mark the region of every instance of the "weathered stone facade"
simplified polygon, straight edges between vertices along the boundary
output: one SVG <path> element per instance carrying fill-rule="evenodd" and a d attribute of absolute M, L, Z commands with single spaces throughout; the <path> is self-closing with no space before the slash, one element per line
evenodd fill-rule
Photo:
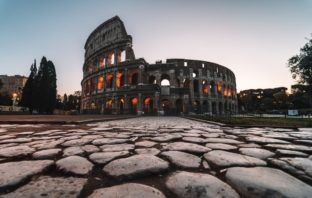
<path fill-rule="evenodd" d="M 182 59 L 167 59 L 166 64 L 160 61 L 153 64 L 149 64 L 143 59 L 136 59 L 132 47 L 132 37 L 127 34 L 123 23 L 117 15 L 102 24 L 93 31 L 87 40 L 85 46 L 85 62 L 83 68 L 82 93 L 82 99 L 81 108 L 84 113 L 102 113 L 125 114 L 129 113 L 138 114 L 164 114 L 169 115 L 185 113 L 192 113 L 225 114 L 236 113 L 237 109 L 236 84 L 235 76 L 233 72 L 227 68 L 218 64 L 205 61 Z"/>

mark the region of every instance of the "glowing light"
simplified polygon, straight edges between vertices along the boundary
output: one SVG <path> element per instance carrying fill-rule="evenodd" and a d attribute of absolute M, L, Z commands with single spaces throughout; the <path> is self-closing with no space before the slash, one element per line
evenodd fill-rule
<path fill-rule="evenodd" d="M 111 109 L 112 107 L 112 100 L 108 100 L 107 102 L 106 100 L 106 107 L 107 109 Z"/>
<path fill-rule="evenodd" d="M 132 98 L 131 101 L 132 105 L 137 105 L 138 103 L 138 99 L 136 98 Z"/>
<path fill-rule="evenodd" d="M 123 73 L 122 72 L 118 72 L 116 78 L 116 86 L 118 89 L 121 85 L 121 79 L 123 75 Z"/>
<path fill-rule="evenodd" d="M 217 81 L 217 88 L 218 92 L 221 92 L 222 86 L 220 82 L 221 81 Z"/>
<path fill-rule="evenodd" d="M 99 68 L 104 67 L 105 63 L 105 59 L 102 55 L 102 57 L 100 57 L 100 62 L 99 67 L 101 67 Z"/>
<path fill-rule="evenodd" d="M 202 92 L 205 94 L 208 94 L 208 85 L 206 84 L 204 84 L 202 88 Z"/>
<path fill-rule="evenodd" d="M 98 79 L 98 83 L 97 88 L 98 90 L 102 90 L 104 87 L 104 79 L 101 75 Z"/>

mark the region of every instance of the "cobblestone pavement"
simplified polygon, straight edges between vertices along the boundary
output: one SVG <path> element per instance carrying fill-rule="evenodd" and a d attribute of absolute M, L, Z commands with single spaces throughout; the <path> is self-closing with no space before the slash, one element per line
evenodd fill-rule
<path fill-rule="evenodd" d="M 130 119 L 84 125 L 62 125 L 58 126 L 40 125 L 0 125 L 0 197 L 104 197 L 113 198 L 130 197 L 134 198 L 141 197 L 185 197 L 189 198 L 196 197 L 306 197 L 312 197 L 312 129 L 300 129 L 296 131 L 288 129 L 274 128 L 234 128 L 222 127 L 175 117 L 142 117 Z"/>

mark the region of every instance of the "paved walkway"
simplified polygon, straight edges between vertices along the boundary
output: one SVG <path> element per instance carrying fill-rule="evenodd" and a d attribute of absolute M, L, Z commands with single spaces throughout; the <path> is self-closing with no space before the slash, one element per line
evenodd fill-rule
<path fill-rule="evenodd" d="M 268 128 L 235 128 L 223 127 L 175 117 L 141 117 L 137 118 L 80 125 L 0 125 L 0 197 L 103 197 L 116 198 L 129 197 L 133 198 L 142 197 L 154 198 L 165 197 L 171 198 L 178 197 L 192 198 L 219 197 L 312 197 L 312 129 L 300 129 L 296 131 L 290 129 Z"/>

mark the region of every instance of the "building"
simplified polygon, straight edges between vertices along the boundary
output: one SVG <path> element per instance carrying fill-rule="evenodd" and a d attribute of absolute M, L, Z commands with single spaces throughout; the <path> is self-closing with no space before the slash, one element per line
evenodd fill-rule
<path fill-rule="evenodd" d="M 25 85 L 28 78 L 24 76 L 18 75 L 11 76 L 5 75 L 0 75 L 0 80 L 2 83 L 2 87 L 0 90 L 0 94 L 8 94 L 13 97 L 15 97 L 18 99 L 20 99 L 21 98 L 22 90 Z"/>
<path fill-rule="evenodd" d="M 154 64 L 150 64 L 141 58 L 136 60 L 132 45 L 132 37 L 127 34 L 124 24 L 117 15 L 98 26 L 90 35 L 85 44 L 85 61 L 83 66 L 82 95 L 81 109 L 83 113 L 128 114 L 126 113 L 140 114 L 162 114 L 171 115 L 184 113 L 190 113 L 225 114 L 237 112 L 236 82 L 234 73 L 230 69 L 215 63 L 197 60 L 179 59 L 167 59 L 165 63 L 159 61 Z"/>

